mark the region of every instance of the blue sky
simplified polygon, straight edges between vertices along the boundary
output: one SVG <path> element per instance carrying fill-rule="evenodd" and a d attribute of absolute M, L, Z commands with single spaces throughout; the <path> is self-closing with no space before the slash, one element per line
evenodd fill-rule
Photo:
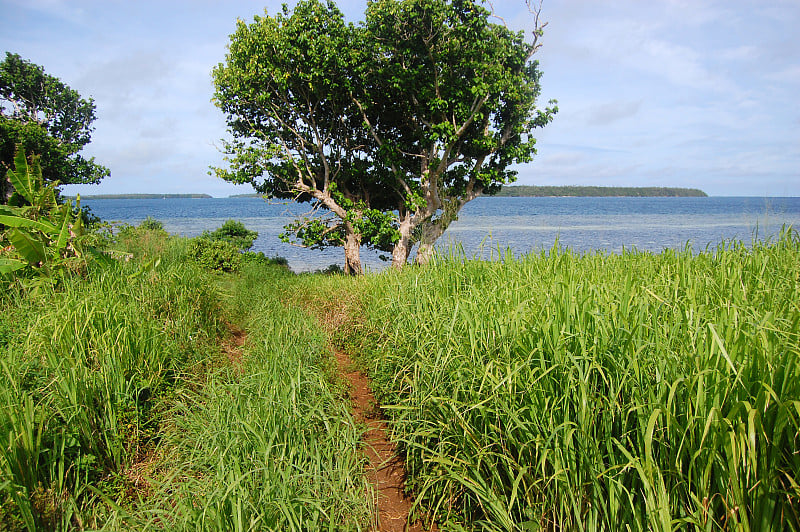
<path fill-rule="evenodd" d="M 560 111 L 553 123 L 538 132 L 538 154 L 532 163 L 519 168 L 519 184 L 700 187 L 711 195 L 800 196 L 800 45 L 794 35 L 800 24 L 800 3 L 796 0 L 617 0 L 543 0 L 542 18 L 549 22 L 537 56 L 543 72 L 541 105 L 558 98 Z M 207 174 L 209 166 L 220 163 L 219 139 L 225 136 L 224 116 L 212 105 L 211 68 L 222 60 L 237 17 L 250 21 L 255 14 L 278 11 L 281 2 L 238 0 L 231 1 L 0 0 L 0 52 L 10 51 L 44 67 L 47 72 L 96 102 L 97 116 L 92 142 L 84 151 L 113 172 L 101 185 L 67 187 L 68 193 L 206 193 L 217 196 L 250 191 L 249 187 L 235 187 Z M 515 30 L 531 26 L 524 0 L 493 0 L 495 10 Z M 337 3 L 351 21 L 361 20 L 366 0 L 342 0 Z"/>

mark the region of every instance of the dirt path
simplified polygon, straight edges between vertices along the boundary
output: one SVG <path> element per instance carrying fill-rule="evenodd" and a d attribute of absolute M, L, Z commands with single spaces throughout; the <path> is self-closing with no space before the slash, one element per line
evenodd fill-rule
<path fill-rule="evenodd" d="M 243 347 L 247 337 L 247 332 L 237 326 L 228 323 L 227 326 L 231 334 L 230 338 L 223 341 L 222 348 L 229 362 L 237 371 L 241 370 L 243 351 Z"/>
<path fill-rule="evenodd" d="M 382 532 L 421 532 L 425 529 L 418 523 L 407 525 L 408 515 L 413 502 L 404 496 L 404 479 L 405 473 L 403 461 L 395 454 L 395 446 L 388 438 L 388 429 L 376 402 L 367 377 L 355 369 L 347 353 L 337 352 L 335 356 L 342 376 L 349 383 L 353 414 L 357 422 L 363 423 L 369 427 L 364 436 L 364 451 L 370 463 L 369 473 L 371 482 L 376 486 L 377 496 L 377 526 L 373 529 Z"/>

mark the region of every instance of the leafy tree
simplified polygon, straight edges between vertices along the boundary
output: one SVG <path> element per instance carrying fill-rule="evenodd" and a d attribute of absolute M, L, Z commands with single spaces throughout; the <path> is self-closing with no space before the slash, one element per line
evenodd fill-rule
<path fill-rule="evenodd" d="M 93 158 L 86 159 L 78 153 L 91 141 L 92 123 L 95 119 L 95 105 L 91 98 L 87 100 L 56 78 L 45 73 L 42 67 L 22 59 L 19 55 L 6 52 L 5 60 L 0 65 L 0 203 L 6 203 L 13 191 L 5 175 L 13 163 L 15 153 L 18 147 L 28 153 L 38 155 L 44 181 L 52 183 L 59 181 L 63 184 L 96 183 L 110 174 L 108 169 L 95 163 Z"/>
<path fill-rule="evenodd" d="M 529 162 L 536 152 L 532 131 L 549 123 L 557 109 L 554 104 L 542 110 L 535 107 L 540 90 L 538 62 L 530 60 L 538 48 L 544 25 L 539 23 L 539 10 L 532 10 L 535 26 L 531 39 L 527 42 L 523 33 L 510 31 L 505 25 L 491 22 L 492 14 L 478 2 L 467 0 L 375 0 L 369 4 L 364 28 L 371 45 L 362 49 L 366 55 L 358 61 L 364 83 L 354 99 L 376 144 L 381 163 L 390 169 L 401 197 L 396 209 L 399 238 L 393 250 L 393 265 L 399 267 L 405 264 L 414 241 L 420 241 L 416 261 L 423 264 L 431 258 L 434 244 L 466 203 L 479 195 L 496 193 L 502 185 L 514 181 L 516 172 L 509 169 L 511 164 Z"/>
<path fill-rule="evenodd" d="M 226 63 L 215 68 L 216 103 L 226 114 L 233 141 L 224 143 L 230 168 L 216 170 L 218 176 L 237 183 L 250 183 L 266 196 L 312 203 L 312 214 L 288 225 L 284 238 L 308 247 L 345 246 L 345 272 L 361 272 L 358 248 L 363 245 L 391 252 L 394 267 L 403 267 L 415 242 L 420 241 L 417 262 L 428 262 L 435 243 L 465 204 L 480 194 L 492 194 L 516 177 L 509 165 L 530 161 L 535 153 L 533 130 L 550 122 L 557 108 L 536 109 L 536 100 L 540 92 L 538 63 L 530 61 L 542 32 L 537 10 L 532 40 L 490 20 L 491 13 L 473 0 L 374 0 L 368 4 L 365 24 L 348 25 L 332 1 L 324 5 L 318 0 L 302 0 L 291 14 L 286 6 L 280 15 L 257 17 L 251 26 L 240 21 L 231 41 Z"/>
<path fill-rule="evenodd" d="M 356 29 L 345 23 L 341 12 L 331 1 L 324 5 L 318 0 L 302 0 L 291 13 L 286 6 L 275 16 L 256 16 L 252 25 L 239 20 L 225 61 L 214 69 L 215 102 L 226 115 L 229 131 L 235 140 L 225 142 L 228 168 L 215 168 L 217 176 L 236 183 L 250 183 L 258 191 L 271 198 L 291 199 L 312 204 L 310 213 L 287 226 L 283 239 L 306 247 L 343 246 L 345 250 L 345 272 L 361 273 L 360 246 L 366 244 L 381 249 L 390 248 L 395 237 L 390 218 L 382 214 L 390 205 L 382 178 L 388 176 L 373 164 L 369 151 L 372 140 L 363 129 L 361 116 L 350 97 L 353 87 Z"/>

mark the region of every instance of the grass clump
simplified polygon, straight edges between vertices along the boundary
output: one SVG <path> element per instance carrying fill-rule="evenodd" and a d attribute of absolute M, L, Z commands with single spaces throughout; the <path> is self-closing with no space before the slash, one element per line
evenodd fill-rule
<path fill-rule="evenodd" d="M 677 528 L 705 530 L 799 530 L 800 519 L 800 236 L 790 229 L 772 243 L 728 243 L 705 253 L 666 251 L 662 253 L 578 254 L 560 248 L 498 263 L 444 258 L 428 268 L 385 273 L 358 281 L 363 317 L 347 324 L 342 337 L 368 367 L 403 450 L 416 505 L 432 519 L 456 529 L 517 530 L 671 530 Z"/>

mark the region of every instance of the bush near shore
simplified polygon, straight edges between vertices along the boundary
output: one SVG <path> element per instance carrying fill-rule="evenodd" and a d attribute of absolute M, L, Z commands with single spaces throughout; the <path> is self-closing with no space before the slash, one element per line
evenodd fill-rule
<path fill-rule="evenodd" d="M 339 342 L 356 352 L 373 378 L 380 399 L 403 450 L 417 509 L 452 529 L 519 530 L 800 530 L 800 237 L 788 229 L 776 241 L 745 246 L 734 242 L 695 255 L 690 250 L 659 253 L 579 254 L 562 249 L 494 262 L 446 258 L 429 267 L 367 277 L 356 284 L 360 302 L 349 314 L 357 317 L 340 329 Z"/>

